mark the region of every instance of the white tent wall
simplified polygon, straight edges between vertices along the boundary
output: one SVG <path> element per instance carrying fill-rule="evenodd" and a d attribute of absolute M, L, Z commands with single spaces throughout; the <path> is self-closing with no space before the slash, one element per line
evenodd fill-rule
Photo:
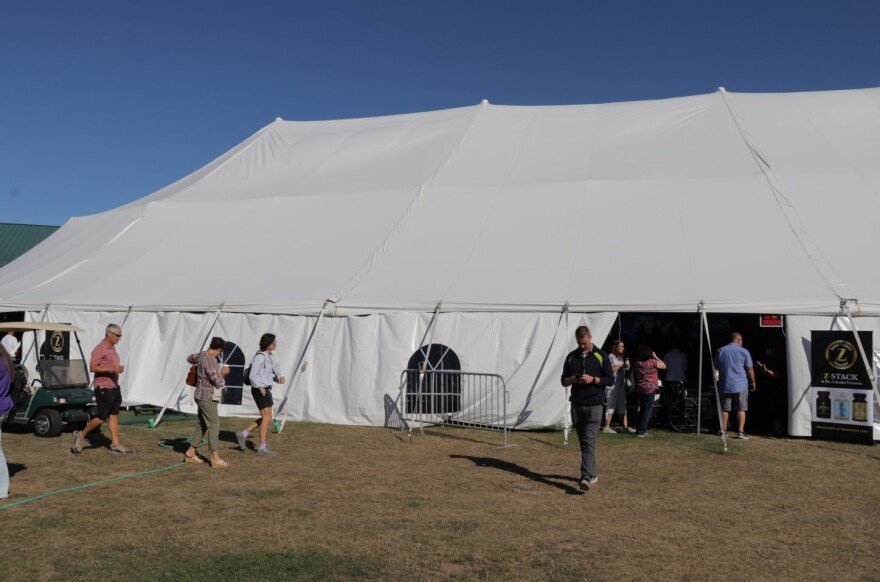
<path fill-rule="evenodd" d="M 211 335 L 237 343 L 250 363 L 261 335 L 270 331 L 278 336 L 277 356 L 289 383 L 274 388 L 275 403 L 280 403 L 289 385 L 297 386 L 288 404 L 289 419 L 340 424 L 383 426 L 399 424 L 399 393 L 401 373 L 418 349 L 433 315 L 429 313 L 394 313 L 322 318 L 307 354 L 308 365 L 297 384 L 293 371 L 317 318 L 311 316 L 223 313 L 133 312 L 96 312 L 50 310 L 46 320 L 71 323 L 89 330 L 80 335 L 86 358 L 102 338 L 106 325 L 125 321 L 119 351 L 127 370 L 120 379 L 126 404 L 152 404 L 186 412 L 196 411 L 183 381 L 189 366 L 184 357 L 198 350 Z M 601 345 L 615 321 L 616 313 L 440 313 L 434 323 L 430 341 L 451 347 L 459 357 L 463 371 L 495 373 L 503 377 L 511 397 L 507 409 L 507 425 L 525 429 L 543 428 L 560 425 L 568 405 L 559 378 L 564 356 L 575 347 L 574 332 L 579 325 L 589 325 L 596 343 Z M 258 416 L 247 386 L 241 406 L 220 405 L 222 416 Z M 40 312 L 28 313 L 30 319 L 39 319 Z"/>
<path fill-rule="evenodd" d="M 838 330 L 853 331 L 849 319 L 843 315 L 826 317 L 814 316 L 788 316 L 785 323 L 788 358 L 790 417 L 789 422 L 789 435 L 794 436 L 812 436 L 812 407 L 810 391 L 812 379 L 810 370 L 811 348 L 811 331 L 833 331 Z M 880 351 L 880 318 L 872 317 L 859 317 L 854 319 L 857 331 L 873 331 L 874 345 L 873 353 L 867 355 L 876 361 L 876 356 Z M 880 440 L 880 403 L 874 395 L 874 415 L 875 421 L 873 435 L 875 441 Z M 880 373 L 880 369 L 875 365 L 875 374 Z"/>

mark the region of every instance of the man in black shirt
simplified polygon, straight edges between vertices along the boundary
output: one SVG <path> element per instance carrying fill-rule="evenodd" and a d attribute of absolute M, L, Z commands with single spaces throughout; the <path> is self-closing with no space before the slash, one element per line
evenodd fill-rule
<path fill-rule="evenodd" d="M 580 488 L 585 491 L 590 489 L 598 480 L 595 461 L 596 455 L 596 440 L 602 418 L 603 406 L 605 399 L 605 387 L 612 385 L 614 380 L 610 359 L 606 353 L 592 344 L 592 337 L 588 327 L 580 325 L 574 333 L 579 347 L 566 356 L 563 367 L 561 382 L 563 386 L 571 386 L 571 417 L 578 436 L 582 456 Z"/>

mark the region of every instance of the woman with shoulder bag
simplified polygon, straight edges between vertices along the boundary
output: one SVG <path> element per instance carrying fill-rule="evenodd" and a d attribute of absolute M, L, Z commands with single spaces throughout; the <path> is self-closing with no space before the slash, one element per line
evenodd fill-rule
<path fill-rule="evenodd" d="M 614 413 L 622 415 L 623 431 L 628 432 L 637 432 L 629 426 L 626 405 L 627 390 L 626 385 L 628 381 L 629 361 L 624 355 L 625 349 L 624 341 L 617 340 L 612 343 L 609 355 L 614 376 L 614 384 L 606 388 L 606 417 L 602 432 L 607 433 L 615 433 L 616 431 L 610 427 L 611 420 Z"/>
<path fill-rule="evenodd" d="M 260 442 L 256 452 L 260 456 L 274 456 L 278 454 L 267 447 L 268 429 L 272 422 L 272 408 L 274 404 L 271 391 L 273 381 L 283 385 L 286 379 L 283 375 L 273 353 L 277 347 L 275 334 L 266 333 L 261 336 L 259 344 L 259 350 L 251 363 L 249 379 L 252 387 L 251 392 L 261 416 L 242 431 L 235 433 L 241 450 L 246 450 L 246 444 L 249 433 L 259 427 L 259 434 Z"/>
<path fill-rule="evenodd" d="M 184 461 L 188 463 L 204 463 L 198 455 L 198 449 L 204 436 L 207 436 L 208 447 L 211 455 L 210 462 L 212 468 L 225 468 L 231 465 L 219 456 L 219 431 L 220 423 L 218 409 L 221 394 L 225 384 L 224 376 L 230 372 L 228 366 L 221 366 L 217 358 L 225 346 L 225 342 L 222 338 L 213 337 L 208 350 L 188 356 L 187 361 L 191 364 L 197 364 L 197 376 L 194 397 L 198 410 L 198 417 L 199 423 L 192 436 L 191 444 L 185 455 Z"/>

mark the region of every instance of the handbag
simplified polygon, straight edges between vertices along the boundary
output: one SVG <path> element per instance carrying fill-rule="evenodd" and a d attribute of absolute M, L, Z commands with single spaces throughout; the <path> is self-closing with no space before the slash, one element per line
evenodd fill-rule
<path fill-rule="evenodd" d="M 198 386 L 197 385 L 197 364 L 193 364 L 190 368 L 185 381 L 186 385 L 194 387 Z"/>
<path fill-rule="evenodd" d="M 625 377 L 624 390 L 626 395 L 632 394 L 635 390 L 633 379 L 633 374 L 632 370 L 625 372 Z"/>

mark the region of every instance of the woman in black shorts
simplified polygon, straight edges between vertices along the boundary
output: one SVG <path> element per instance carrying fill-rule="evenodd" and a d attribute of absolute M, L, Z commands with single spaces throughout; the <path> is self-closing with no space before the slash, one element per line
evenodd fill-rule
<path fill-rule="evenodd" d="M 271 390 L 273 382 L 284 384 L 286 379 L 281 373 L 281 369 L 274 357 L 273 353 L 276 348 L 276 335 L 267 332 L 261 337 L 258 351 L 251 363 L 249 380 L 252 387 L 252 396 L 262 416 L 253 422 L 243 431 L 235 433 L 241 450 L 246 450 L 246 441 L 251 431 L 259 427 L 260 442 L 257 451 L 257 455 L 272 456 L 278 454 L 267 447 L 268 429 L 272 421 L 272 412 L 273 400 Z"/>

